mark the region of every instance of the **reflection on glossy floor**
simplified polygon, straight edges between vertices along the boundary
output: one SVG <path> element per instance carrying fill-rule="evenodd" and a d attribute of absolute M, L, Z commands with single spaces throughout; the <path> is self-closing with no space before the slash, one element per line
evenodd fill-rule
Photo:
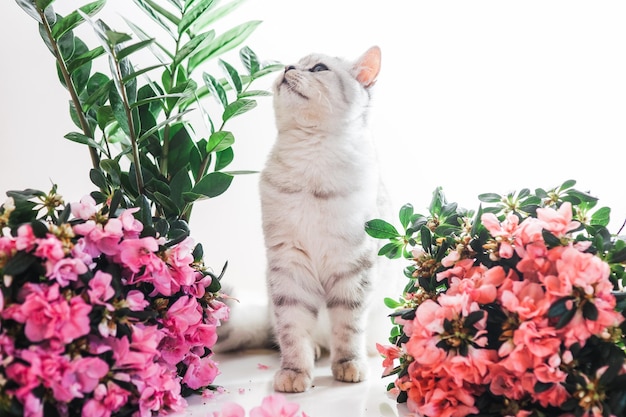
<path fill-rule="evenodd" d="M 314 387 L 306 393 L 294 394 L 285 394 L 287 401 L 298 403 L 303 411 L 310 417 L 407 417 L 411 415 L 407 410 L 405 405 L 399 405 L 387 395 L 385 386 L 393 381 L 392 377 L 383 379 L 378 376 L 382 373 L 381 360 L 378 356 L 370 359 L 370 376 L 367 381 L 355 384 L 338 382 L 332 378 L 329 359 L 326 355 L 318 362 L 314 377 Z M 214 411 L 220 411 L 224 403 L 236 402 L 245 408 L 247 417 L 252 408 L 260 405 L 263 398 L 274 393 L 272 386 L 273 376 L 279 365 L 279 353 L 272 351 L 252 351 L 232 354 L 220 354 L 215 356 L 221 372 L 215 382 L 226 390 L 210 399 L 197 396 L 187 398 L 189 405 L 185 413 L 176 415 L 176 417 L 210 417 Z"/>

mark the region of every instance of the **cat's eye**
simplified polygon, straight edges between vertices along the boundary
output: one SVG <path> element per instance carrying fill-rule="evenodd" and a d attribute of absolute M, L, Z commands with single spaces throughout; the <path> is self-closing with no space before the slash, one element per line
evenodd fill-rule
<path fill-rule="evenodd" d="M 319 63 L 315 65 L 308 71 L 313 72 L 328 71 L 329 69 L 326 65 L 322 63 Z"/>

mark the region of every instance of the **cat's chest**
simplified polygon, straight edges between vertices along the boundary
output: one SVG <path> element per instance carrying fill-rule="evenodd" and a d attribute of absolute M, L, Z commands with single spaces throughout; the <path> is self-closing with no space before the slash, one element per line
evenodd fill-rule
<path fill-rule="evenodd" d="M 306 190 L 310 192 L 324 194 L 338 192 L 342 190 L 360 188 L 362 184 L 370 182 L 374 177 L 375 160 L 372 153 L 367 148 L 367 143 L 359 144 L 358 138 L 330 137 L 320 141 L 301 142 L 294 145 L 289 143 L 285 145 L 279 143 L 273 150 L 266 167 L 267 174 L 276 181 L 291 185 L 294 190 L 299 189 Z"/>

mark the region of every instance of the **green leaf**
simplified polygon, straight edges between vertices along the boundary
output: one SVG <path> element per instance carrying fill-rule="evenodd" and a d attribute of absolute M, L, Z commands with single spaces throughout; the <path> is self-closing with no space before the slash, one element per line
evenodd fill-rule
<path fill-rule="evenodd" d="M 239 99 L 234 102 L 229 104 L 224 110 L 222 117 L 224 123 L 232 118 L 247 112 L 251 110 L 257 106 L 257 102 L 255 100 L 247 99 Z"/>
<path fill-rule="evenodd" d="M 91 72 L 91 60 L 88 59 L 80 65 L 75 65 L 71 75 L 72 82 L 76 91 L 80 93 L 86 88 Z M 73 43 L 74 41 L 73 52 L 71 59 L 75 56 L 82 61 L 82 56 L 88 55 L 90 52 L 86 44 L 80 39 L 74 36 Z"/>
<path fill-rule="evenodd" d="M 252 75 L 253 79 L 257 79 L 261 77 L 274 72 L 283 70 L 285 65 L 276 63 L 277 64 L 272 64 L 265 66 L 259 71 Z"/>
<path fill-rule="evenodd" d="M 201 30 L 230 13 L 242 4 L 245 0 L 235 0 L 209 13 L 205 13 L 198 18 L 194 24 L 191 30 L 194 33 L 199 33 Z M 218 5 L 215 2 L 214 5 Z"/>
<path fill-rule="evenodd" d="M 18 6 L 22 8 L 25 12 L 39 23 L 41 24 L 43 23 L 38 11 L 34 4 L 33 4 L 31 0 L 16 0 Z"/>
<path fill-rule="evenodd" d="M 610 221 L 610 214 L 611 210 L 607 207 L 602 207 L 592 214 L 590 225 L 598 225 L 606 227 Z"/>
<path fill-rule="evenodd" d="M 104 7 L 106 0 L 98 0 L 85 5 L 67 15 L 67 16 L 59 18 L 51 30 L 52 37 L 56 40 L 65 33 L 75 28 L 85 21 L 82 15 L 77 11 L 80 10 L 84 15 L 93 16 L 99 12 Z"/>
<path fill-rule="evenodd" d="M 189 175 L 189 173 L 186 169 L 182 169 L 175 174 L 170 182 L 170 186 L 171 192 L 170 197 L 174 203 L 178 206 L 180 210 L 184 209 L 185 203 L 182 196 L 183 193 L 191 191 L 192 185 Z"/>
<path fill-rule="evenodd" d="M 563 297 L 554 302 L 550 307 L 548 311 L 548 317 L 552 318 L 559 317 L 566 313 L 568 310 L 568 304 L 574 301 L 574 297 L 568 296 L 570 297 Z"/>
<path fill-rule="evenodd" d="M 220 172 L 212 172 L 203 177 L 193 188 L 190 192 L 212 198 L 222 194 L 228 189 L 234 177 L 230 175 Z"/>
<path fill-rule="evenodd" d="M 242 81 L 236 69 L 226 61 L 220 59 L 219 61 L 220 65 L 224 68 L 228 76 L 230 83 L 238 94 L 242 92 Z"/>
<path fill-rule="evenodd" d="M 210 59 L 220 55 L 237 47 L 244 41 L 245 41 L 261 22 L 262 21 L 250 21 L 241 24 L 229 30 L 215 39 L 205 48 L 192 55 L 189 59 L 188 69 L 190 73 L 203 63 Z"/>
<path fill-rule="evenodd" d="M 250 48 L 246 46 L 240 50 L 239 55 L 242 62 L 244 66 L 248 72 L 251 76 L 256 73 L 260 70 L 260 64 L 257 55 Z"/>
<path fill-rule="evenodd" d="M 146 39 L 126 47 L 117 52 L 116 56 L 117 60 L 121 61 L 123 59 L 129 56 L 135 52 L 144 48 L 150 45 L 154 42 L 154 39 Z"/>
<path fill-rule="evenodd" d="M 384 299 L 384 303 L 387 307 L 391 309 L 395 309 L 400 307 L 404 305 L 400 302 L 396 300 L 386 297 Z"/>
<path fill-rule="evenodd" d="M 106 190 L 107 188 L 107 183 L 106 178 L 102 172 L 98 169 L 92 168 L 90 171 L 89 175 L 92 182 L 95 185 L 100 189 L 102 190 Z"/>
<path fill-rule="evenodd" d="M 15 276 L 20 274 L 24 272 L 32 266 L 30 265 L 37 265 L 38 261 L 38 258 L 31 254 L 23 251 L 18 251 L 13 257 L 8 260 L 6 264 L 2 270 L 3 275 Z"/>
<path fill-rule="evenodd" d="M 180 19 L 176 16 L 170 13 L 158 5 L 155 5 L 152 1 L 148 0 L 133 0 L 152 20 L 160 26 L 174 39 L 178 38 L 177 37 L 168 24 L 164 22 L 161 16 L 164 17 L 175 25 L 178 25 Z"/>
<path fill-rule="evenodd" d="M 154 198 L 159 205 L 163 208 L 165 212 L 171 216 L 178 216 L 180 212 L 179 207 L 167 196 L 159 192 L 154 192 Z"/>
<path fill-rule="evenodd" d="M 175 173 L 183 169 L 188 165 L 191 153 L 195 150 L 195 145 L 189 134 L 188 130 L 181 124 L 175 124 L 172 129 L 175 132 L 171 138 L 169 146 L 168 165 L 170 171 Z"/>
<path fill-rule="evenodd" d="M 109 91 L 113 85 L 113 81 L 109 79 L 103 74 L 99 73 L 95 73 L 90 78 L 87 85 L 87 91 L 88 97 L 83 103 L 83 109 L 86 113 L 93 105 L 101 106 L 105 104 L 109 95 Z"/>
<path fill-rule="evenodd" d="M 155 41 L 151 46 L 150 49 L 155 57 L 164 65 L 169 65 L 174 57 L 172 52 L 167 48 L 160 43 Z M 135 24 L 129 20 L 123 17 L 127 24 L 138 37 L 140 39 L 145 40 L 152 38 L 145 31 Z M 168 28 L 168 33 L 172 34 L 171 33 Z M 164 53 L 167 56 L 163 56 Z"/>
<path fill-rule="evenodd" d="M 107 42 L 111 46 L 116 46 L 128 41 L 132 40 L 131 36 L 125 33 L 112 30 L 108 29 L 110 30 L 105 30 L 105 34 Z"/>
<path fill-rule="evenodd" d="M 80 55 L 70 60 L 67 64 L 67 69 L 70 74 L 72 74 L 79 68 L 86 64 L 91 62 L 96 58 L 104 54 L 105 50 L 101 45 Z"/>
<path fill-rule="evenodd" d="M 483 202 L 492 203 L 497 203 L 501 201 L 502 201 L 502 196 L 498 194 L 494 193 L 483 193 L 485 194 L 480 194 L 478 197 L 479 201 Z"/>
<path fill-rule="evenodd" d="M 233 161 L 234 157 L 234 152 L 232 147 L 228 147 L 222 151 L 216 153 L 215 171 L 219 171 L 223 169 L 227 166 Z"/>
<path fill-rule="evenodd" d="M 219 152 L 231 146 L 235 141 L 234 135 L 230 132 L 226 131 L 218 131 L 213 133 L 210 137 L 206 147 L 206 153 L 215 152 Z"/>
<path fill-rule="evenodd" d="M 118 123 L 123 132 L 130 138 L 131 133 L 130 128 L 130 124 L 126 113 L 125 106 L 120 95 L 116 89 L 110 89 L 109 96 L 109 101 L 111 105 L 115 119 Z"/>
<path fill-rule="evenodd" d="M 227 107 L 228 103 L 226 92 L 220 82 L 215 79 L 212 75 L 207 73 L 203 73 L 203 80 L 206 86 L 210 92 L 215 98 L 223 107 Z"/>
<path fill-rule="evenodd" d="M 63 136 L 67 139 L 74 142 L 89 146 L 98 150 L 103 153 L 106 153 L 106 150 L 92 138 L 89 137 L 81 133 L 75 132 L 71 132 Z"/>
<path fill-rule="evenodd" d="M 111 182 L 114 187 L 119 187 L 121 183 L 121 169 L 119 164 L 117 161 L 110 159 L 103 159 L 100 163 L 101 169 L 111 177 Z"/>
<path fill-rule="evenodd" d="M 399 217 L 401 224 L 405 230 L 410 223 L 414 212 L 414 207 L 410 204 L 406 204 L 400 208 Z"/>
<path fill-rule="evenodd" d="M 238 94 L 237 98 L 239 99 L 249 97 L 270 96 L 272 95 L 272 93 L 268 91 L 264 90 L 249 90 Z"/>
<path fill-rule="evenodd" d="M 135 201 L 134 204 L 135 207 L 139 207 L 140 209 L 135 215 L 138 220 L 143 223 L 144 227 L 152 227 L 152 215 L 149 201 L 145 195 L 139 195 Z"/>
<path fill-rule="evenodd" d="M 187 10 L 178 25 L 178 32 L 180 36 L 203 15 L 213 4 L 215 0 L 200 0 L 195 2 L 191 10 Z"/>
<path fill-rule="evenodd" d="M 420 242 L 423 249 L 428 253 L 432 253 L 432 238 L 431 231 L 426 226 L 422 226 L 420 230 Z"/>
<path fill-rule="evenodd" d="M 137 78 L 137 77 L 155 69 L 161 68 L 166 65 L 164 64 L 155 64 L 157 65 L 150 66 L 131 73 L 122 78 L 122 83 L 125 84 L 132 80 Z"/>
<path fill-rule="evenodd" d="M 197 49 L 212 41 L 215 37 L 215 32 L 216 31 L 212 30 L 207 32 L 199 34 L 192 39 L 181 47 L 174 58 L 172 66 L 176 67 L 182 62 L 191 54 Z"/>
<path fill-rule="evenodd" d="M 170 123 L 175 120 L 179 120 L 182 116 L 188 113 L 194 109 L 188 109 L 180 113 L 174 115 L 162 121 L 142 134 L 140 138 L 137 139 L 138 143 L 140 143 L 151 136 L 162 127 Z"/>
<path fill-rule="evenodd" d="M 400 257 L 402 252 L 403 246 L 403 242 L 398 240 L 399 241 L 395 241 L 385 244 L 379 251 L 377 256 L 385 256 L 391 259 L 396 259 Z"/>
<path fill-rule="evenodd" d="M 566 181 L 558 188 L 562 191 L 571 188 L 576 184 L 576 181 L 571 179 Z"/>
<path fill-rule="evenodd" d="M 379 219 L 374 219 L 365 223 L 365 229 L 366 233 L 372 237 L 380 239 L 388 239 L 397 238 L 401 237 L 401 236 L 395 227 L 389 223 L 383 220 Z"/>
<path fill-rule="evenodd" d="M 54 0 L 35 0 L 35 3 L 38 9 L 40 10 L 44 10 L 54 2 Z"/>
<path fill-rule="evenodd" d="M 562 244 L 561 243 L 560 239 L 553 234 L 547 230 L 543 229 L 545 230 L 542 230 L 542 235 L 544 240 L 546 244 L 550 247 L 560 246 Z"/>
<path fill-rule="evenodd" d="M 164 100 L 168 99 L 184 97 L 188 97 L 188 94 L 182 93 L 176 94 L 169 94 L 150 97 L 143 99 L 137 101 L 130 106 L 132 108 L 141 107 L 147 104 L 154 103 L 163 103 Z"/>

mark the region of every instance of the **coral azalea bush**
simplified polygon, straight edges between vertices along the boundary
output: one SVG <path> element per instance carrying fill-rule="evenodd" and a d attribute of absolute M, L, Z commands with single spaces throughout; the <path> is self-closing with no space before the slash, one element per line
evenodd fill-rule
<path fill-rule="evenodd" d="M 623 416 L 626 412 L 626 370 L 624 344 L 624 301 L 621 293 L 626 255 L 626 242 L 607 231 L 610 209 L 596 209 L 597 199 L 574 189 L 575 181 L 569 181 L 550 191 L 539 189 L 533 194 L 527 189 L 507 195 L 485 194 L 478 197 L 486 205 L 475 212 L 460 209 L 455 203 L 447 203 L 441 189 L 435 190 L 429 216 L 415 214 L 409 204 L 399 211 L 404 234 L 385 221 L 378 219 L 368 222 L 367 229 L 372 236 L 391 240 L 380 252 L 391 258 L 406 257 L 412 261 L 405 271 L 409 281 L 400 300 L 385 300 L 394 310 L 391 346 L 377 346 L 384 358 L 384 375 L 397 375 L 390 388 L 411 410 L 425 416 Z"/>
<path fill-rule="evenodd" d="M 212 359 L 211 349 L 217 340 L 216 328 L 228 314 L 228 308 L 216 298 L 220 285 L 218 278 L 205 268 L 201 262 L 202 248 L 179 230 L 161 230 L 145 226 L 132 215 L 139 209 L 116 209 L 106 205 L 98 208 L 91 197 L 86 197 L 79 203 L 64 206 L 54 191 L 47 195 L 32 190 L 14 194 L 0 209 L 0 224 L 4 232 L 0 239 L 0 326 L 0 382 L 3 394 L 0 398 L 0 414 L 34 416 L 75 415 L 105 416 L 116 415 L 150 416 L 155 412 L 180 411 L 185 404 L 184 396 L 192 392 L 211 388 L 219 369 Z M 37 218 L 38 207 L 35 202 L 43 202 L 45 215 Z"/>

